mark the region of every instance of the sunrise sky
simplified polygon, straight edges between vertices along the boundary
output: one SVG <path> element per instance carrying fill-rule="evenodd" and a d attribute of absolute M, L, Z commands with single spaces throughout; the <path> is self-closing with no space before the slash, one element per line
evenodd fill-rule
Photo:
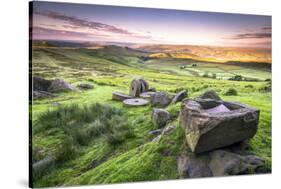
<path fill-rule="evenodd" d="M 64 3 L 42 2 L 33 2 L 33 39 L 95 41 L 125 42 L 142 43 L 169 44 L 204 45 L 217 46 L 255 47 L 271 48 L 271 16 L 247 15 L 190 11 L 174 10 L 138 8 L 77 4 Z"/>

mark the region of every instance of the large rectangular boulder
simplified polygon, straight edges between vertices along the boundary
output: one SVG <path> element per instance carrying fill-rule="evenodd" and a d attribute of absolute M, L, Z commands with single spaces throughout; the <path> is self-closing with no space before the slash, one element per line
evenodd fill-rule
<path fill-rule="evenodd" d="M 205 100 L 200 99 L 194 100 L 188 100 L 184 101 L 181 108 L 180 117 L 180 125 L 184 128 L 187 142 L 192 152 L 199 153 L 223 147 L 248 139 L 252 137 L 256 134 L 258 128 L 259 118 L 259 110 L 239 103 L 220 101 L 222 100 L 213 100 L 209 103 Z"/>

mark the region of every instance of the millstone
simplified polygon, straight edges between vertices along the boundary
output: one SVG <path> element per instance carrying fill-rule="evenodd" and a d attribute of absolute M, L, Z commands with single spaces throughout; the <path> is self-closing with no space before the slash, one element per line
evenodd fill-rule
<path fill-rule="evenodd" d="M 140 79 L 139 80 L 141 83 L 141 93 L 144 92 L 148 91 L 149 87 L 148 82 L 144 81 L 146 80 Z"/>
<path fill-rule="evenodd" d="M 131 106 L 143 106 L 149 104 L 149 101 L 144 99 L 138 98 L 130 98 L 132 99 L 127 99 L 123 101 L 124 105 Z"/>
<path fill-rule="evenodd" d="M 140 79 L 134 79 L 131 83 L 129 90 L 129 93 L 130 95 L 135 97 L 139 97 L 141 93 L 145 92 L 149 90 L 149 87 L 148 82 L 144 81 L 146 80 Z"/>
<path fill-rule="evenodd" d="M 139 96 L 141 92 L 141 82 L 138 80 L 133 80 L 131 83 L 129 91 L 129 94 L 130 96 L 139 97 Z"/>
<path fill-rule="evenodd" d="M 140 97 L 148 99 L 152 98 L 150 97 L 156 93 L 154 92 L 147 91 L 149 92 L 144 92 L 140 94 Z"/>
<path fill-rule="evenodd" d="M 133 97 L 120 92 L 113 92 L 112 95 L 112 99 L 115 100 L 122 101 L 128 99 L 133 98 Z"/>

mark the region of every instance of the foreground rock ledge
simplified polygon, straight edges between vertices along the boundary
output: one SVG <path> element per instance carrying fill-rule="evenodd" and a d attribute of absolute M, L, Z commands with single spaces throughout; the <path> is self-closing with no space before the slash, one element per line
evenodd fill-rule
<path fill-rule="evenodd" d="M 183 102 L 181 109 L 180 118 L 181 126 L 184 128 L 186 135 L 187 142 L 192 152 L 197 153 L 208 151 L 233 144 L 244 140 L 253 137 L 256 133 L 258 128 L 259 114 L 259 110 L 239 103 L 229 102 L 217 100 L 215 104 L 213 99 L 209 105 L 208 105 L 206 101 L 194 100 L 187 100 Z M 204 107 L 202 105 L 199 103 L 204 103 Z M 208 107 L 208 109 L 204 108 Z"/>

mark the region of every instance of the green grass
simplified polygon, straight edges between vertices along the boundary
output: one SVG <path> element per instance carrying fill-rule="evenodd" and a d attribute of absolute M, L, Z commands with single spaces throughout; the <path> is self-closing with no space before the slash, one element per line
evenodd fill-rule
<path fill-rule="evenodd" d="M 49 79 L 60 78 L 74 85 L 84 82 L 91 83 L 95 87 L 90 90 L 60 93 L 55 97 L 36 100 L 32 101 L 32 118 L 34 161 L 38 161 L 49 155 L 56 155 L 58 163 L 35 180 L 34 186 L 39 187 L 90 184 L 111 183 L 171 179 L 179 178 L 176 168 L 176 157 L 182 153 L 189 153 L 185 141 L 184 132 L 178 124 L 177 116 L 180 108 L 180 103 L 168 106 L 167 110 L 174 116 L 171 124 L 175 124 L 176 128 L 168 135 L 162 138 L 159 143 L 151 142 L 152 138 L 148 133 L 153 127 L 150 116 L 152 107 L 148 106 L 142 107 L 124 107 L 121 102 L 111 100 L 113 91 L 127 92 L 132 79 L 141 77 L 149 82 L 150 87 L 154 87 L 159 91 L 166 91 L 172 94 L 182 90 L 188 90 L 189 99 L 198 96 L 206 90 L 214 89 L 224 100 L 241 102 L 260 109 L 260 120 L 258 132 L 250 142 L 250 147 L 252 152 L 266 159 L 267 165 L 271 168 L 271 91 L 271 87 L 268 82 L 231 81 L 227 79 L 236 74 L 251 78 L 257 78 L 263 80 L 272 76 L 269 71 L 256 68 L 251 69 L 233 65 L 196 62 L 197 66 L 193 68 L 188 66 L 195 62 L 191 60 L 177 59 L 154 59 L 144 62 L 140 57 L 144 54 L 114 47 L 101 50 L 46 48 L 33 48 L 32 73 Z M 210 76 L 215 73 L 217 79 L 201 77 L 207 70 Z M 226 92 L 231 88 L 236 90 L 237 95 L 228 96 Z M 179 68 L 183 65 L 188 65 L 184 70 Z M 103 117 L 107 118 L 105 122 Z"/>

